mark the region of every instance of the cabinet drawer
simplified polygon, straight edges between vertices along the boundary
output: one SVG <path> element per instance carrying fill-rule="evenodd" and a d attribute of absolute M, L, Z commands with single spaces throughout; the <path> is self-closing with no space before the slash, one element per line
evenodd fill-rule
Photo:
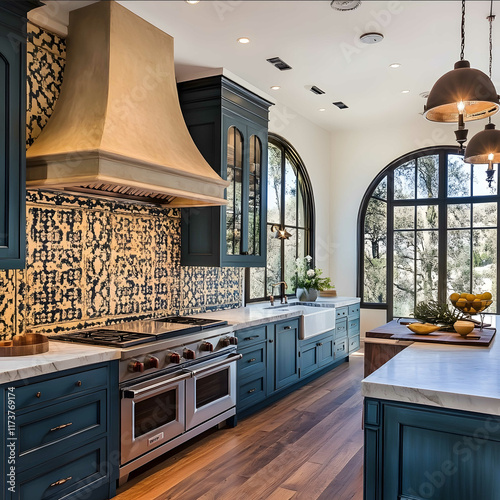
<path fill-rule="evenodd" d="M 346 356 L 348 347 L 347 344 L 347 339 L 339 341 L 335 341 L 335 358 L 337 359 Z"/>
<path fill-rule="evenodd" d="M 342 318 L 336 322 L 335 337 L 337 339 L 342 338 L 347 336 L 347 318 Z"/>
<path fill-rule="evenodd" d="M 297 318 L 292 320 L 284 321 L 276 324 L 275 327 L 276 329 L 276 333 L 281 333 L 281 332 L 290 330 L 294 329 L 298 330 L 298 322 Z"/>
<path fill-rule="evenodd" d="M 360 336 L 355 336 L 357 337 L 349 338 L 349 353 L 353 352 L 359 349 L 360 347 Z"/>
<path fill-rule="evenodd" d="M 257 376 L 246 380 L 240 380 L 239 387 L 238 410 L 240 410 L 265 399 L 266 395 L 266 389 L 265 391 L 266 383 L 265 376 Z"/>
<path fill-rule="evenodd" d="M 36 382 L 16 389 L 16 409 L 21 409 L 35 404 L 39 404 L 62 397 L 69 396 L 107 385 L 108 370 L 106 366 L 73 374 L 41 382 Z"/>
<path fill-rule="evenodd" d="M 75 449 L 106 432 L 106 391 L 102 390 L 95 393 L 74 398 L 71 400 L 19 415 L 16 419 L 18 430 L 19 469 L 24 469 L 47 460 L 70 449 Z"/>
<path fill-rule="evenodd" d="M 239 348 L 252 344 L 259 342 L 266 341 L 266 326 L 261 327 L 255 328 L 238 331 L 236 333 L 238 341 Z"/>
<path fill-rule="evenodd" d="M 349 337 L 359 335 L 360 333 L 360 323 L 359 319 L 355 319 L 357 320 L 349 320 L 348 323 L 348 333 Z"/>
<path fill-rule="evenodd" d="M 355 318 L 358 317 L 359 319 L 360 309 L 360 304 L 354 304 L 356 305 L 352 305 L 348 306 L 348 316 L 351 317 Z"/>
<path fill-rule="evenodd" d="M 348 308 L 347 306 L 345 307 L 336 308 L 336 318 L 338 319 L 349 316 L 348 315 Z"/>
<path fill-rule="evenodd" d="M 264 342 L 240 351 L 243 357 L 238 362 L 238 377 L 244 377 L 252 373 L 264 373 L 266 368 L 266 343 Z"/>
<path fill-rule="evenodd" d="M 106 439 L 104 438 L 54 459 L 17 475 L 18 485 L 12 498 L 18 500 L 54 500 L 69 497 L 72 493 L 81 492 L 81 498 L 92 498 L 92 490 L 98 486 L 97 481 L 101 482 L 105 481 L 107 475 L 106 456 Z M 88 491 L 84 492 L 84 487 L 88 487 Z M 78 498 L 79 494 L 74 496 L 70 498 Z"/>

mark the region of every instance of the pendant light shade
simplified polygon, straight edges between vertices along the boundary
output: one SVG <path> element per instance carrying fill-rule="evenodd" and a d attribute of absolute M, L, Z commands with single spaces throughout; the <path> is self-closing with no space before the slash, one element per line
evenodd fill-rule
<path fill-rule="evenodd" d="M 486 124 L 485 130 L 478 133 L 470 139 L 465 152 L 465 162 L 475 164 L 479 164 L 500 163 L 500 130 L 496 129 L 493 123 Z"/>
<path fill-rule="evenodd" d="M 486 118 L 496 113 L 500 108 L 499 96 L 490 78 L 486 74 L 479 70 L 471 68 L 469 62 L 463 59 L 455 64 L 455 69 L 442 76 L 435 84 L 429 94 L 423 115 L 429 120 L 434 122 L 455 123 L 459 121 L 460 117 L 459 104 L 463 102 L 463 121 L 471 121 Z"/>

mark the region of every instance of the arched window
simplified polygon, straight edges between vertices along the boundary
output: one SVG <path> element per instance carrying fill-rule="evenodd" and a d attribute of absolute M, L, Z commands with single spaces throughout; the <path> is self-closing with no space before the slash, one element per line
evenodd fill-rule
<path fill-rule="evenodd" d="M 285 280 L 288 284 L 288 294 L 294 293 L 291 284 L 291 279 L 295 272 L 295 264 L 297 257 L 314 256 L 313 232 L 314 210 L 313 194 L 308 174 L 300 157 L 293 147 L 285 139 L 273 134 L 269 134 L 268 153 L 267 216 L 267 263 L 266 268 L 251 268 L 246 270 L 246 289 L 245 293 L 247 302 L 262 300 L 270 294 L 270 284 Z M 287 230 L 291 235 L 289 239 L 279 239 L 275 237 L 277 228 Z"/>
<path fill-rule="evenodd" d="M 416 304 L 423 301 L 434 300 L 445 303 L 452 292 L 492 292 L 495 301 L 487 311 L 495 313 L 498 309 L 497 287 L 499 270 L 497 251 L 499 240 L 498 221 L 499 199 L 496 179 L 490 189 L 486 181 L 486 165 L 470 165 L 463 162 L 463 156 L 453 147 L 436 147 L 415 151 L 393 162 L 376 177 L 365 194 L 359 213 L 359 228 L 358 293 L 362 300 L 362 308 L 387 308 L 389 318 L 407 316 L 412 313 Z"/>

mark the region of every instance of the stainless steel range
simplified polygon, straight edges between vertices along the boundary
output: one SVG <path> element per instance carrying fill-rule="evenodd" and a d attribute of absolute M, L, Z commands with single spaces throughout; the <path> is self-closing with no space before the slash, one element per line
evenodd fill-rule
<path fill-rule="evenodd" d="M 224 321 L 179 316 L 125 323 L 103 328 L 79 331 L 50 337 L 54 339 L 122 348 L 119 371 L 121 407 L 120 485 L 126 482 L 130 472 L 202 432 L 227 420 L 230 425 L 235 425 L 236 387 L 236 361 L 242 357 L 236 353 L 237 339 L 233 336 L 231 327 Z"/>

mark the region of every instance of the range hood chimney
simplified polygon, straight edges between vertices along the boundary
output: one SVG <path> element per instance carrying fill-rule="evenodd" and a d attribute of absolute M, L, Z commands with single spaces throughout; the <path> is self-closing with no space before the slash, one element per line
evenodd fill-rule
<path fill-rule="evenodd" d="M 183 118 L 178 99 L 174 68 L 173 38 L 113 1 L 101 1 L 71 12 L 67 52 L 67 61 L 61 93 L 52 115 L 45 128 L 27 152 L 27 187 L 62 190 L 79 193 L 136 200 L 172 207 L 225 205 L 224 190 L 228 183 L 218 176 L 199 152 L 191 138 Z"/>

